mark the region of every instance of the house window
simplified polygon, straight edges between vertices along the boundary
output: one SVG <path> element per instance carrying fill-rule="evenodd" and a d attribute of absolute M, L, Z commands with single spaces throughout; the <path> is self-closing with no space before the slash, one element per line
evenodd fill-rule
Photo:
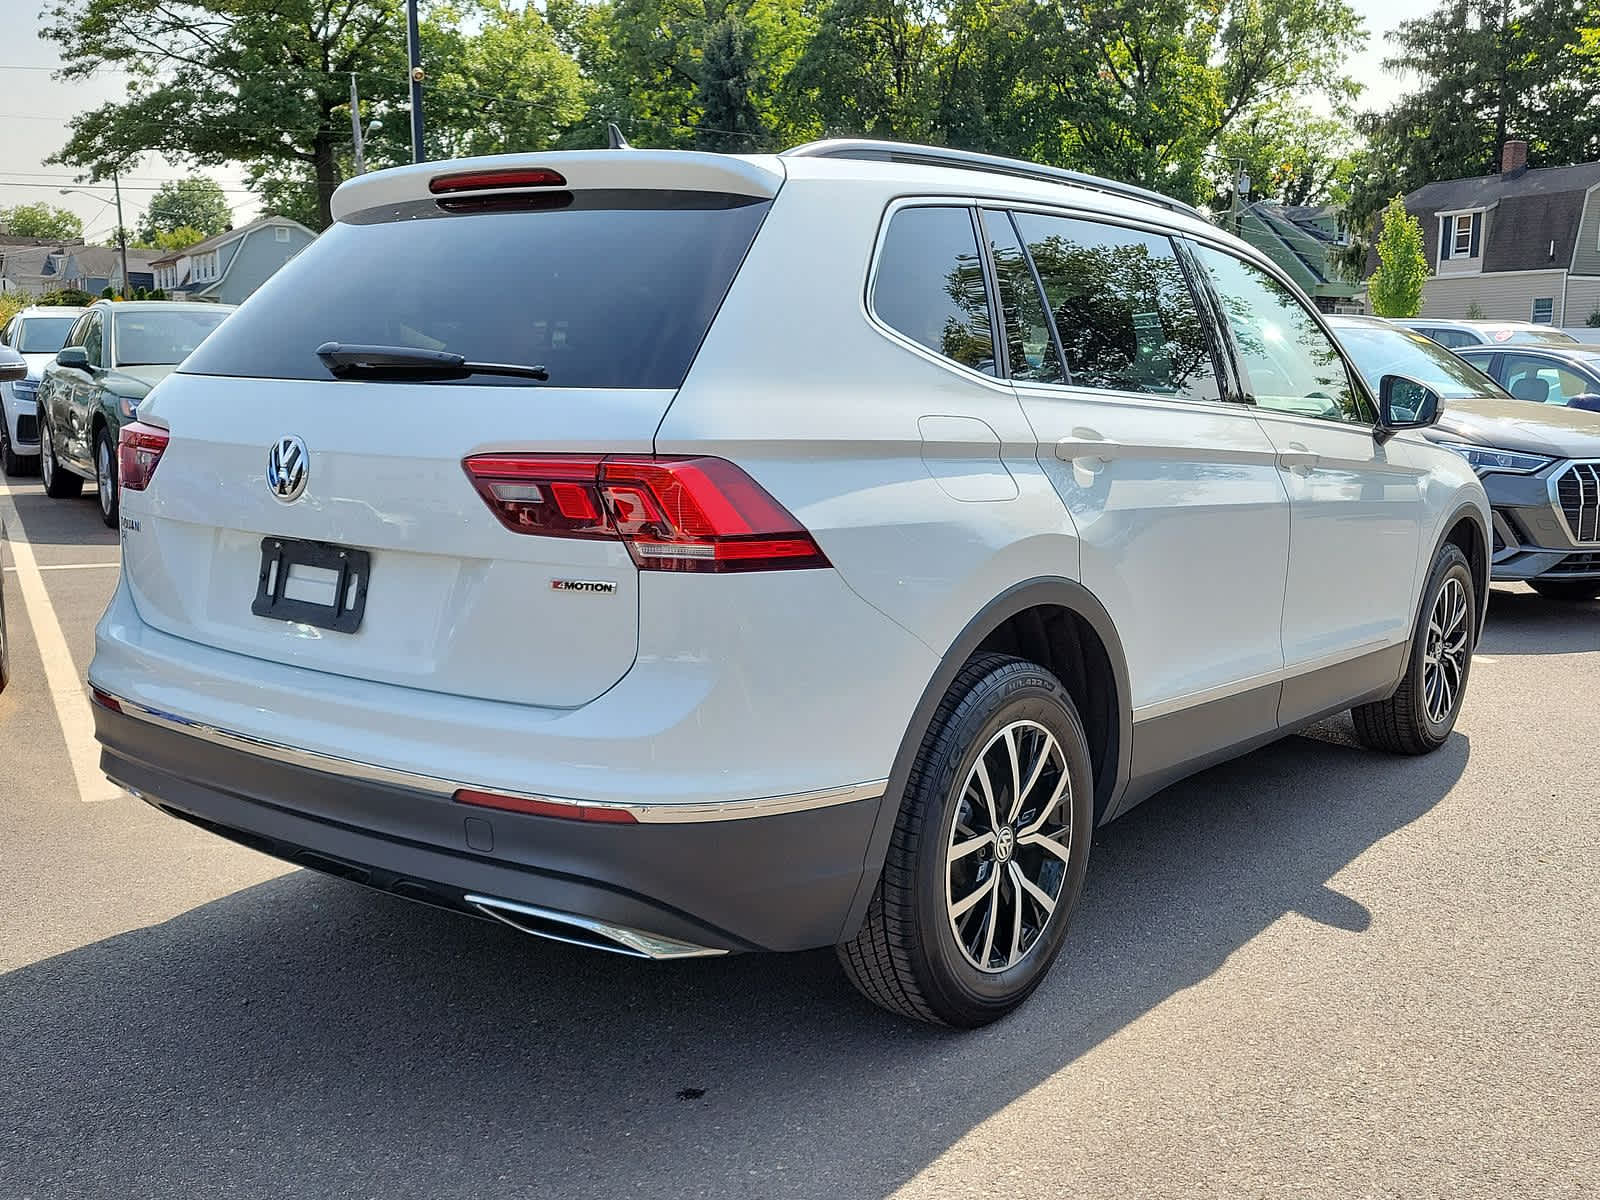
<path fill-rule="evenodd" d="M 1472 214 L 1459 214 L 1454 219 L 1454 225 L 1452 257 L 1463 257 L 1470 256 L 1471 250 Z"/>
<path fill-rule="evenodd" d="M 1531 317 L 1532 322 L 1538 324 L 1553 324 L 1553 298 L 1533 298 Z"/>
<path fill-rule="evenodd" d="M 288 243 L 290 239 L 290 232 L 287 227 L 275 227 L 275 240 L 280 243 Z"/>

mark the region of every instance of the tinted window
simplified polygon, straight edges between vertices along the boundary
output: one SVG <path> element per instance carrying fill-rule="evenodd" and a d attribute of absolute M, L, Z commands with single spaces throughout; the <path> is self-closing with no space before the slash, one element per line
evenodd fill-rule
<path fill-rule="evenodd" d="M 183 365 L 187 373 L 327 380 L 331 377 L 314 351 L 327 341 L 423 348 L 461 354 L 471 361 L 545 366 L 551 387 L 673 388 L 681 383 L 770 203 L 715 193 L 592 191 L 541 194 L 537 210 L 447 213 L 428 200 L 339 221 L 282 268 Z M 525 379 L 480 375 L 469 378 L 471 385 L 539 387 Z"/>
<path fill-rule="evenodd" d="M 1006 354 L 1011 378 L 1037 382 L 1064 382 L 1064 374 L 1036 281 L 1008 214 L 987 209 L 980 215 L 994 263 L 1005 334 Z"/>
<path fill-rule="evenodd" d="M 98 312 L 89 314 L 88 322 L 83 331 L 83 346 L 90 365 L 97 366 L 105 365 L 103 354 L 103 322 Z"/>
<path fill-rule="evenodd" d="M 55 353 L 65 344 L 65 340 L 75 321 L 73 315 L 58 317 L 31 317 L 20 323 L 19 343 L 17 349 L 25 353 Z"/>
<path fill-rule="evenodd" d="M 123 310 L 119 308 L 115 315 L 115 348 L 118 366 L 179 364 L 215 329 L 226 319 L 231 310 L 221 309 L 212 310 L 184 308 Z"/>
<path fill-rule="evenodd" d="M 1220 400 L 1220 391 L 1204 324 L 1170 240 L 1162 236 L 1067 218 L 1018 213 L 1016 220 L 1043 286 L 1067 360 L 1070 382 L 1076 386 L 1171 395 L 1193 400 Z"/>
<path fill-rule="evenodd" d="M 1373 393 L 1379 392 L 1382 377 L 1387 374 L 1401 375 L 1425 384 L 1444 398 L 1504 398 L 1503 392 L 1481 369 L 1487 366 L 1488 356 L 1473 355 L 1470 359 L 1460 358 L 1421 333 L 1400 328 L 1361 324 L 1335 324 L 1334 332 Z"/>
<path fill-rule="evenodd" d="M 69 331 L 64 345 L 83 346 L 91 314 L 85 313 L 77 318 Z"/>
<path fill-rule="evenodd" d="M 1539 357 L 1507 354 L 1502 371 L 1508 391 L 1519 398 L 1560 405 L 1564 405 L 1577 396 L 1597 391 L 1596 387 L 1575 372 L 1550 360 Z"/>
<path fill-rule="evenodd" d="M 990 374 L 996 373 L 988 298 L 971 215 L 967 208 L 943 207 L 905 208 L 894 214 L 885 235 L 873 287 L 873 310 L 883 322 L 925 347 L 966 366 Z"/>
<path fill-rule="evenodd" d="M 1471 345 L 1481 344 L 1480 339 L 1469 333 L 1462 331 L 1450 329 L 1439 329 L 1429 328 L 1421 331 L 1427 336 L 1445 347 L 1454 349 Z"/>
<path fill-rule="evenodd" d="M 1196 252 L 1210 273 L 1234 341 L 1252 400 L 1261 408 L 1303 416 L 1355 423 L 1370 423 L 1373 418 L 1351 384 L 1346 368 L 1331 339 L 1290 289 L 1263 270 L 1230 255 L 1199 246 Z"/>

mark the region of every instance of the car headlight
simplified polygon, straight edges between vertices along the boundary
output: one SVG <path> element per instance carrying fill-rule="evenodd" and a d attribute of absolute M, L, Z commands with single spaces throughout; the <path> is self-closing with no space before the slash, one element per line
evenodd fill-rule
<path fill-rule="evenodd" d="M 35 401 L 40 380 L 33 378 L 18 380 L 13 383 L 13 393 L 19 401 Z"/>
<path fill-rule="evenodd" d="M 118 401 L 119 411 L 124 419 L 131 420 L 137 419 L 138 407 L 138 402 L 125 396 L 119 396 Z"/>
<path fill-rule="evenodd" d="M 1440 440 L 1436 444 L 1462 455 L 1480 476 L 1494 472 L 1521 474 L 1532 474 L 1556 461 L 1551 457 Z"/>

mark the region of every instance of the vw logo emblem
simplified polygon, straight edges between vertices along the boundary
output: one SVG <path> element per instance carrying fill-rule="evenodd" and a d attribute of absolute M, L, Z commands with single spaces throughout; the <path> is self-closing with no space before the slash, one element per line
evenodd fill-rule
<path fill-rule="evenodd" d="M 269 451 L 265 483 L 273 496 L 281 502 L 290 503 L 300 498 L 306 490 L 309 470 L 309 454 L 302 439 L 293 435 L 280 438 Z"/>

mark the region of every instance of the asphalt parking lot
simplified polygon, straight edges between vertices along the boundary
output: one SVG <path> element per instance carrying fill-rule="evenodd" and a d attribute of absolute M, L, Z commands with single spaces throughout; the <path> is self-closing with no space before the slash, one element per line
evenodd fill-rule
<path fill-rule="evenodd" d="M 1096 835 L 1085 899 L 1060 966 L 1025 1010 L 988 1030 L 960 1036 L 904 1024 L 859 1000 L 825 953 L 659 965 L 566 949 L 284 866 L 167 818 L 96 780 L 81 685 L 97 616 L 116 583 L 117 546 L 92 501 L 49 501 L 34 481 L 0 482 L 0 507 L 29 602 L 10 611 L 14 685 L 0 697 L 0 1198 L 175 1197 L 786 1197 L 1595 1196 L 1600 1172 L 1600 605 L 1556 606 L 1521 588 L 1497 588 L 1458 731 L 1440 753 L 1423 760 L 1386 759 L 1355 748 L 1338 720 L 1180 784 Z"/>

